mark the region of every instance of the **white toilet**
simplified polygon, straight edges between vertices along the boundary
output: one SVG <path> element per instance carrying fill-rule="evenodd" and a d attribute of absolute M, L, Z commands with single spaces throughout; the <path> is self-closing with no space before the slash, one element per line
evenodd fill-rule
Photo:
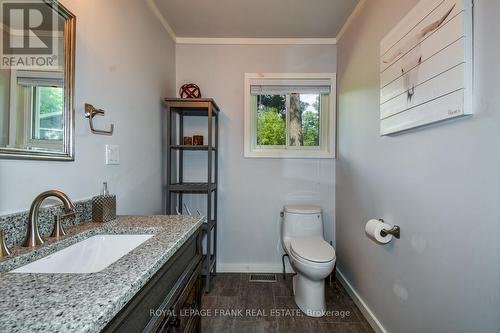
<path fill-rule="evenodd" d="M 336 258 L 334 248 L 324 240 L 321 207 L 309 205 L 288 205 L 284 207 L 281 235 L 283 249 L 288 254 L 292 268 L 297 273 L 293 278 L 293 289 L 296 303 L 301 310 L 308 316 L 317 317 L 323 316 L 326 308 L 325 301 L 325 289 L 324 280 L 332 271 L 334 267 Z"/>

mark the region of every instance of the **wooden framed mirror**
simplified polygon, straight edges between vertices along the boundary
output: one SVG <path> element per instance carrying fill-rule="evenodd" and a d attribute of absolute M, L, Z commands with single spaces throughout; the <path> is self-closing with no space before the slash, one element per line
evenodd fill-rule
<path fill-rule="evenodd" d="M 56 0 L 44 0 L 14 1 L 2 0 L 0 15 L 1 44 L 0 81 L 0 158 L 19 159 L 74 161 L 74 82 L 76 17 Z"/>

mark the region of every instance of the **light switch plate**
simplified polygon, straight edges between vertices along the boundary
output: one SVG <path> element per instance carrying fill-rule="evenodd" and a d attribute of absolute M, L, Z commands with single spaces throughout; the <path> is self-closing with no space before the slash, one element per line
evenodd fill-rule
<path fill-rule="evenodd" d="M 106 158 L 106 165 L 116 165 L 120 164 L 119 151 L 119 146 L 117 145 L 107 145 L 105 146 Z"/>

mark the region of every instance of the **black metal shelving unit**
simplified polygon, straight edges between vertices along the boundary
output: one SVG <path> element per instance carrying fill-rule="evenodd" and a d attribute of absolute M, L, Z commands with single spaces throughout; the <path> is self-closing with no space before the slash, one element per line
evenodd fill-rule
<path fill-rule="evenodd" d="M 177 206 L 182 213 L 184 194 L 207 194 L 207 221 L 202 228 L 206 237 L 206 251 L 203 262 L 203 274 L 205 278 L 205 292 L 209 292 L 211 276 L 216 274 L 217 234 L 217 188 L 218 174 L 219 108 L 212 98 L 192 99 L 167 98 L 163 101 L 166 108 L 166 132 L 164 145 L 166 157 L 166 197 L 165 214 L 175 214 Z M 207 182 L 184 182 L 184 155 L 185 151 L 198 151 L 207 155 Z M 191 145 L 183 145 L 184 129 L 184 118 L 193 116 L 202 117 L 207 117 L 208 132 L 206 145 L 199 146 Z"/>

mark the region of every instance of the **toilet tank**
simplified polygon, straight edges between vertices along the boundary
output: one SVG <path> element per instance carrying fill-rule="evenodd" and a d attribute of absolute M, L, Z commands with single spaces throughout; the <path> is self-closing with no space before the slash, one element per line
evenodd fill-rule
<path fill-rule="evenodd" d="M 288 205 L 284 207 L 281 231 L 282 244 L 285 251 L 288 252 L 289 244 L 292 238 L 309 238 L 314 237 L 323 238 L 323 227 L 321 207 L 313 205 Z"/>

